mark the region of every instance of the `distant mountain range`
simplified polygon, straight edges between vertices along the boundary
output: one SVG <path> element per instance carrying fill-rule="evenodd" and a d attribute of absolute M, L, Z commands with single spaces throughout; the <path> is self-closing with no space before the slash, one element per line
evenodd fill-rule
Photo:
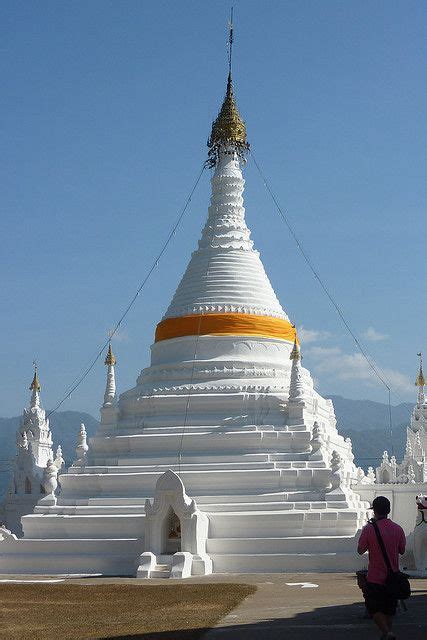
<path fill-rule="evenodd" d="M 324 396 L 333 399 L 340 434 L 351 437 L 356 464 L 362 467 L 366 470 L 368 466 L 376 466 L 384 450 L 392 451 L 389 428 L 388 405 L 367 400 L 352 400 L 337 396 Z M 53 414 L 50 421 L 55 445 L 61 444 L 65 461 L 68 466 L 75 458 L 75 449 L 80 423 L 84 421 L 89 437 L 95 434 L 99 422 L 89 414 L 75 411 L 66 411 Z M 12 461 L 16 454 L 15 435 L 21 420 L 20 416 L 10 418 L 0 418 L 0 497 L 6 491 L 9 480 Z M 393 407 L 393 435 L 394 453 L 399 461 L 403 456 L 406 440 L 406 431 L 413 405 L 409 403 L 403 403 Z"/>
<path fill-rule="evenodd" d="M 403 456 L 406 443 L 406 428 L 409 423 L 411 413 L 414 405 L 410 403 L 402 403 L 392 407 L 393 443 L 392 447 L 389 425 L 389 408 L 387 404 L 366 400 L 351 400 L 338 396 L 332 395 L 324 397 L 330 397 L 334 404 L 339 432 L 346 437 L 351 437 L 356 464 L 366 470 L 368 466 L 377 466 L 384 450 L 388 450 L 389 454 L 393 453 L 399 461 Z"/>

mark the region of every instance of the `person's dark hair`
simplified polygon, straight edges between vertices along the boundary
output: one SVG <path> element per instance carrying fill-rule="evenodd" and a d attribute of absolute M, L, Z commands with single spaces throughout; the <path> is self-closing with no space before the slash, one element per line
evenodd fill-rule
<path fill-rule="evenodd" d="M 377 496 L 372 503 L 372 507 L 376 515 L 383 516 L 387 516 L 390 512 L 391 509 L 390 502 L 385 496 Z"/>

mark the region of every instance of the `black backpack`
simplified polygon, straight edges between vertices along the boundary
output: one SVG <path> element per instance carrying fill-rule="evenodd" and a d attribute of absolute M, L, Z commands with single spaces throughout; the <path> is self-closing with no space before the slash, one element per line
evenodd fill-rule
<path fill-rule="evenodd" d="M 410 597 L 411 593 L 411 589 L 408 577 L 408 575 L 402 572 L 393 570 L 391 566 L 389 558 L 377 524 L 375 520 L 370 521 L 374 528 L 381 551 L 388 571 L 385 585 L 387 592 L 390 596 L 399 600 L 404 600 Z"/>

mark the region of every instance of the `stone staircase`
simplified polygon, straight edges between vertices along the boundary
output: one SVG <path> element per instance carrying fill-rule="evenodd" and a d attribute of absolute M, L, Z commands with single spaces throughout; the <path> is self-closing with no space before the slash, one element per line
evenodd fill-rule
<path fill-rule="evenodd" d="M 172 567 L 172 555 L 158 555 L 157 558 L 157 563 L 154 568 L 150 573 L 150 578 L 156 579 L 163 578 L 169 578 L 171 573 Z"/>

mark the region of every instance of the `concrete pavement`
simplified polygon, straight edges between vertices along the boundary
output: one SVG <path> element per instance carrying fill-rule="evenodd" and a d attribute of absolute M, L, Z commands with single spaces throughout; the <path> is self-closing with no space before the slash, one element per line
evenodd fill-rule
<path fill-rule="evenodd" d="M 257 592 L 241 603 L 237 608 L 222 619 L 215 628 L 209 631 L 203 636 L 203 640 L 229 640 L 233 639 L 246 640 L 276 640 L 285 638 L 291 640 L 306 640 L 310 637 L 327 640 L 335 640 L 342 638 L 352 640 L 363 638 L 367 640 L 378 638 L 379 635 L 372 621 L 364 617 L 365 610 L 361 593 L 357 586 L 354 575 L 346 574 L 269 574 L 271 575 L 227 576 L 227 581 L 244 582 L 257 585 Z M 411 580 L 413 594 L 407 603 L 408 611 L 398 613 L 395 619 L 395 636 L 407 640 L 419 640 L 427 638 L 427 580 Z"/>

